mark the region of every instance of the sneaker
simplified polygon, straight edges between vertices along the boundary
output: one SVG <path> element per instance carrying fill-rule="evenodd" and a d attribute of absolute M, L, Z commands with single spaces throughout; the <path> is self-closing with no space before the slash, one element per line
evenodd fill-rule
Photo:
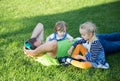
<path fill-rule="evenodd" d="M 59 63 L 65 63 L 67 58 L 68 57 L 59 57 L 58 59 Z"/>
<path fill-rule="evenodd" d="M 60 64 L 61 65 L 66 66 L 70 64 L 71 63 L 67 62 L 67 58 L 69 57 L 61 57 L 59 58 L 58 59 L 58 60 Z"/>
<path fill-rule="evenodd" d="M 96 67 L 99 68 L 108 69 L 109 68 L 109 64 L 107 63 L 103 64 L 105 65 L 100 64 Z"/>

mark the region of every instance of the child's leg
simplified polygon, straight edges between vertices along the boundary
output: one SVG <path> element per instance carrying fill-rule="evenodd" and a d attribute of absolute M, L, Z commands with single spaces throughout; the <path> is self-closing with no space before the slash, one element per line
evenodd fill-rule
<path fill-rule="evenodd" d="M 31 38 L 35 38 L 34 37 L 38 38 L 38 40 L 43 41 L 44 35 L 44 28 L 42 23 L 38 23 L 34 29 L 32 33 L 32 34 Z"/>
<path fill-rule="evenodd" d="M 83 45 L 79 44 L 78 44 L 74 50 L 71 57 L 76 59 L 80 59 L 80 57 L 79 53 L 83 53 L 82 54 L 84 57 L 87 52 L 87 50 Z"/>
<path fill-rule="evenodd" d="M 75 66 L 83 69 L 87 69 L 92 67 L 92 64 L 89 62 L 81 62 L 74 60 L 73 61 L 72 59 L 71 64 Z"/>

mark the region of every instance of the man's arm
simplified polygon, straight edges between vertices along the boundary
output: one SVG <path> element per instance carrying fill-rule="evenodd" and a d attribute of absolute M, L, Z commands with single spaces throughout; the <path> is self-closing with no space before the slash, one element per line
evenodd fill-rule
<path fill-rule="evenodd" d="M 57 41 L 54 40 L 50 42 L 47 42 L 41 45 L 34 50 L 28 50 L 24 48 L 24 52 L 25 52 L 27 56 L 35 57 L 36 56 L 40 56 L 46 53 L 47 52 L 50 56 L 55 57 L 56 57 L 57 49 Z"/>

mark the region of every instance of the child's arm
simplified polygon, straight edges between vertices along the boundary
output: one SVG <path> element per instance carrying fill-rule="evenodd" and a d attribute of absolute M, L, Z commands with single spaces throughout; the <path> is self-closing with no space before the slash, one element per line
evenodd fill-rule
<path fill-rule="evenodd" d="M 46 39 L 46 43 L 47 42 L 54 38 L 54 34 L 50 34 Z"/>
<path fill-rule="evenodd" d="M 69 41 L 73 41 L 73 37 L 71 35 L 67 34 L 67 38 Z"/>
<path fill-rule="evenodd" d="M 105 56 L 98 57 L 99 55 L 103 55 L 104 54 L 104 50 L 100 42 L 99 41 L 95 41 L 91 44 L 91 48 L 90 52 L 88 52 L 85 56 L 87 61 L 95 61 L 95 60 L 100 58 Z M 103 53 L 102 54 L 102 52 L 103 52 Z"/>
<path fill-rule="evenodd" d="M 73 43 L 74 48 L 79 44 L 86 43 L 86 39 L 85 41 L 82 37 L 82 39 L 78 40 L 77 41 Z"/>
<path fill-rule="evenodd" d="M 73 43 L 73 44 L 68 51 L 68 54 L 72 54 L 73 49 L 79 44 L 81 44 L 87 41 L 83 40 L 85 39 L 81 39 L 77 41 Z"/>
<path fill-rule="evenodd" d="M 74 48 L 74 46 L 71 46 L 69 50 L 68 49 L 68 54 L 70 54 L 71 55 Z"/>

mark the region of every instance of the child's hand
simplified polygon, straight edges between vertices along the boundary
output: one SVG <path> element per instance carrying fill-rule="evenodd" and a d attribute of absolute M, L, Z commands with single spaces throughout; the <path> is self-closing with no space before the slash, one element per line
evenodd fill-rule
<path fill-rule="evenodd" d="M 70 48 L 68 51 L 69 56 L 70 54 L 71 56 L 72 51 Z"/>
<path fill-rule="evenodd" d="M 80 59 L 85 60 L 87 59 L 83 56 L 79 55 L 80 57 Z"/>
<path fill-rule="evenodd" d="M 68 54 L 71 55 L 74 48 L 73 46 L 68 50 Z"/>
<path fill-rule="evenodd" d="M 74 40 L 72 39 L 67 40 L 70 42 L 71 42 Z"/>

